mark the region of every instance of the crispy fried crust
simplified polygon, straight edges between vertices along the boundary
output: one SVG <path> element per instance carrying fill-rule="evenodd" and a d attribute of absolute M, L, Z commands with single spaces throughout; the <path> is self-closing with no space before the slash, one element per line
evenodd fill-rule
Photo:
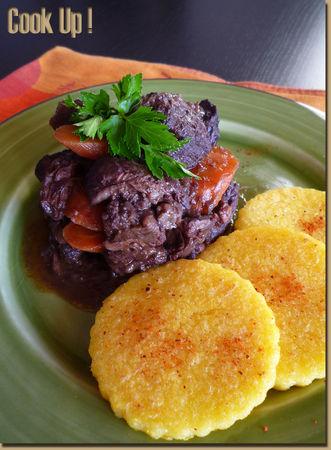
<path fill-rule="evenodd" d="M 273 386 L 279 355 L 278 339 L 279 335 L 273 315 L 262 295 L 256 292 L 250 282 L 242 279 L 234 272 L 201 260 L 179 260 L 135 276 L 108 298 L 98 313 L 91 333 L 90 354 L 92 358 L 92 372 L 98 381 L 100 390 L 105 399 L 109 400 L 116 415 L 125 418 L 131 427 L 145 432 L 154 438 L 177 439 L 189 439 L 195 435 L 203 436 L 216 429 L 226 429 L 237 420 L 246 417 L 254 407 L 264 401 L 267 391 Z"/>
<path fill-rule="evenodd" d="M 325 243 L 325 227 L 326 197 L 324 192 L 313 189 L 309 189 L 297 187 L 290 187 L 288 188 L 280 188 L 269 190 L 249 200 L 245 207 L 239 211 L 238 219 L 235 224 L 235 229 L 244 229 L 253 226 L 267 225 L 293 229 L 304 232 Z"/>
<path fill-rule="evenodd" d="M 236 231 L 225 237 L 221 237 L 201 254 L 201 258 L 210 262 L 219 263 L 224 267 L 237 271 L 242 277 L 250 280 L 258 292 L 262 293 L 275 315 L 276 323 L 280 330 L 280 340 L 281 356 L 277 371 L 276 388 L 282 390 L 287 389 L 293 385 L 305 386 L 309 384 L 316 378 L 324 378 L 325 371 L 325 245 L 304 233 L 286 229 L 266 227 L 254 227 Z"/>

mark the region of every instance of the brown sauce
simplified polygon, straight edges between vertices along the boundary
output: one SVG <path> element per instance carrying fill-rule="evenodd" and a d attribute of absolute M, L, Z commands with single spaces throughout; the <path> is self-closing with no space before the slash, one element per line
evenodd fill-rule
<path fill-rule="evenodd" d="M 101 301 L 95 298 L 95 293 L 87 286 L 69 284 L 52 272 L 46 263 L 43 252 L 47 246 L 48 240 L 48 228 L 45 220 L 39 207 L 37 198 L 32 200 L 28 214 L 26 218 L 23 234 L 22 251 L 24 264 L 26 272 L 33 280 L 39 289 L 44 292 L 54 292 L 62 298 L 77 307 L 89 311 L 95 311 L 99 309 L 101 305 Z"/>

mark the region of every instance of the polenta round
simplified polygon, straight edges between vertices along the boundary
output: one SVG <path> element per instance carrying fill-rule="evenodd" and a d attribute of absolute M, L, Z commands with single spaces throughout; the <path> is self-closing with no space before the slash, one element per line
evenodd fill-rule
<path fill-rule="evenodd" d="M 135 276 L 109 296 L 97 314 L 95 323 L 91 331 L 91 340 L 89 350 L 92 360 L 92 372 L 97 379 L 101 393 L 110 403 L 116 415 L 125 418 L 131 427 L 145 432 L 154 438 L 175 439 L 189 439 L 195 435 L 204 436 L 213 430 L 229 428 L 236 420 L 245 418 L 255 406 L 264 401 L 267 392 L 274 384 L 277 364 L 279 359 L 279 334 L 273 314 L 261 294 L 257 293 L 250 282 L 241 278 L 235 272 L 224 269 L 219 265 L 197 260 L 193 261 L 179 260 Z"/>
<path fill-rule="evenodd" d="M 237 271 L 242 277 L 250 280 L 258 292 L 262 293 L 275 315 L 277 325 L 280 331 L 280 361 L 278 367 L 275 388 L 282 390 L 287 389 L 293 385 L 305 386 L 317 378 L 325 377 L 325 252 L 325 245 L 304 233 L 291 230 L 264 226 L 266 227 L 254 227 L 236 231 L 227 236 L 221 237 L 201 254 L 201 258 L 211 262 L 218 263 L 227 268 Z"/>
<path fill-rule="evenodd" d="M 304 232 L 325 243 L 325 219 L 326 199 L 325 192 L 312 189 L 297 187 L 289 187 L 272 189 L 260 194 L 248 201 L 246 205 L 239 211 L 238 218 L 235 224 L 235 229 L 244 229 L 253 226 L 257 226 L 268 225 L 277 227 L 293 229 Z"/>

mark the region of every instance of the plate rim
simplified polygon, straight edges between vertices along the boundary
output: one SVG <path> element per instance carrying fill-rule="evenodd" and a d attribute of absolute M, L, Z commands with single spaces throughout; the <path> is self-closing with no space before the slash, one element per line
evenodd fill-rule
<path fill-rule="evenodd" d="M 199 84 L 207 84 L 225 87 L 235 88 L 241 90 L 245 90 L 254 92 L 263 96 L 269 96 L 287 104 L 291 104 L 310 112 L 321 119 L 325 121 L 323 118 L 310 109 L 310 105 L 306 105 L 293 99 L 255 88 L 246 86 L 239 85 L 229 82 L 223 82 L 207 80 L 203 80 L 183 78 L 147 78 L 142 81 L 158 81 L 167 82 L 172 81 L 187 82 Z M 0 123 L 0 127 L 6 124 L 13 119 L 15 119 L 22 114 L 50 101 L 62 98 L 64 96 L 73 94 L 90 89 L 98 88 L 98 87 L 110 85 L 117 82 L 118 80 L 114 81 L 110 81 L 106 83 L 100 83 L 69 91 L 64 92 L 55 96 L 52 96 L 48 98 L 17 112 Z"/>

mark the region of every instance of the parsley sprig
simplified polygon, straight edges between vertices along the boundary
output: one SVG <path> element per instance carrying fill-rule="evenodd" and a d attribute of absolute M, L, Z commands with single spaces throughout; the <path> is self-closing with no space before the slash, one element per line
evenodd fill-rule
<path fill-rule="evenodd" d="M 125 75 L 120 82 L 111 86 L 118 102 L 112 107 L 108 93 L 102 89 L 96 94 L 89 92 L 81 92 L 79 99 L 74 101 L 69 94 L 65 100 L 65 104 L 73 110 L 71 118 L 77 128 L 76 132 L 82 140 L 89 138 L 106 138 L 109 144 L 109 150 L 112 155 L 119 156 L 132 160 L 143 160 L 153 175 L 158 178 L 163 178 L 164 174 L 173 178 L 198 177 L 187 169 L 184 164 L 177 161 L 167 153 L 177 150 L 187 143 L 189 139 L 178 140 L 174 134 L 170 131 L 165 123 L 166 116 L 162 113 L 145 106 L 141 106 L 142 74 Z"/>

